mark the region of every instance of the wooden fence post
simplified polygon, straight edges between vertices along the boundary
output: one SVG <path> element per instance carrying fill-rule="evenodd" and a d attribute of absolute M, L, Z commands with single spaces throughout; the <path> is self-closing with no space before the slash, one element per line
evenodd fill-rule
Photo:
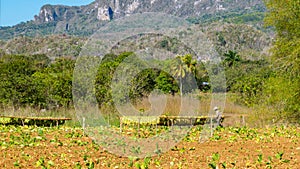
<path fill-rule="evenodd" d="M 157 131 L 158 123 L 155 124 L 156 131 L 156 135 L 157 135 Z"/>
<path fill-rule="evenodd" d="M 85 117 L 83 117 L 83 135 L 85 135 Z"/>
<path fill-rule="evenodd" d="M 140 136 L 140 116 L 138 119 L 138 136 Z"/>
<path fill-rule="evenodd" d="M 210 118 L 210 130 L 211 138 L 213 134 L 212 123 L 213 119 L 212 121 L 212 115 Z"/>
<path fill-rule="evenodd" d="M 122 117 L 120 117 L 120 131 L 122 134 L 122 129 L 123 125 L 122 121 Z"/>

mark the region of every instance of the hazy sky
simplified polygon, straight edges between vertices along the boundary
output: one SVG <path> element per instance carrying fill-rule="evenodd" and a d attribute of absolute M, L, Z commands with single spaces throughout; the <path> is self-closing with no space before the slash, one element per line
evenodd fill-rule
<path fill-rule="evenodd" d="M 95 0 L 0 0 L 0 26 L 10 26 L 15 25 L 23 21 L 28 21 L 33 19 L 35 14 L 36 16 L 39 12 L 41 7 L 46 4 L 60 4 L 74 6 L 82 5 L 86 5 L 94 1 Z"/>

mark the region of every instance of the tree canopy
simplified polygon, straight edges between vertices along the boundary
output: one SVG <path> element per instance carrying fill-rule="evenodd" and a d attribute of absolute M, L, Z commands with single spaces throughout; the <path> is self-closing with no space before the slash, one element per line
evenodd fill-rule
<path fill-rule="evenodd" d="M 276 31 L 276 38 L 274 42 L 273 48 L 271 49 L 272 55 L 272 64 L 275 72 L 273 76 L 269 80 L 266 84 L 265 96 L 272 96 L 270 97 L 266 97 L 268 102 L 274 105 L 282 105 L 280 106 L 276 106 L 279 112 L 288 112 L 289 116 L 295 119 L 300 118 L 300 105 L 299 101 L 300 97 L 300 0 L 288 0 L 284 1 L 276 0 L 265 0 L 266 5 L 268 10 L 265 20 L 266 25 L 274 27 Z"/>

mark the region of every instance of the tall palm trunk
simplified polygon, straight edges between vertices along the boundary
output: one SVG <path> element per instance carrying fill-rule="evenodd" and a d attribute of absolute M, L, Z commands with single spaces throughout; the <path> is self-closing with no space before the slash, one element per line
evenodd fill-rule
<path fill-rule="evenodd" d="M 182 80 L 182 76 L 180 76 L 180 95 L 182 98 L 183 94 L 183 87 Z"/>

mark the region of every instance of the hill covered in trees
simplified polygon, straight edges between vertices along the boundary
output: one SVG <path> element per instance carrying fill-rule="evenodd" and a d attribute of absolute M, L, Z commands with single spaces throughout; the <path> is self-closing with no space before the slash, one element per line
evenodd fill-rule
<path fill-rule="evenodd" d="M 143 1 L 134 1 L 140 3 L 131 3 L 131 8 L 127 5 L 117 7 L 107 2 L 106 8 L 102 7 L 100 3 L 95 2 L 87 6 L 77 7 L 45 6 L 39 16 L 35 16 L 35 20 L 12 27 L 1 28 L 0 54 L 1 92 L 0 101 L 3 106 L 12 105 L 17 107 L 21 106 L 33 106 L 39 108 L 49 108 L 57 106 L 68 107 L 72 105 L 72 77 L 76 59 L 79 55 L 88 35 L 92 34 L 100 25 L 129 13 L 116 12 L 131 9 L 132 13 L 143 11 L 141 5 L 145 3 L 153 7 L 153 11 L 160 10 L 184 17 L 196 25 L 185 31 L 202 32 L 211 40 L 222 61 L 216 65 L 214 71 L 218 71 L 217 67 L 223 67 L 227 78 L 226 91 L 236 95 L 238 103 L 253 108 L 258 118 L 263 115 L 262 119 L 272 121 L 287 120 L 299 122 L 299 114 L 300 110 L 299 101 L 299 71 L 299 38 L 300 4 L 295 0 L 284 2 L 269 0 L 265 2 L 269 12 L 264 13 L 265 9 L 260 1 L 243 1 L 230 8 L 225 4 L 234 1 L 203 1 L 204 6 L 200 9 L 208 11 L 202 14 L 190 9 L 191 6 L 198 6 L 200 2 L 192 1 L 179 7 L 183 10 L 166 11 L 168 5 L 178 4 L 182 1 L 166 3 L 157 0 L 150 4 Z M 153 69 L 149 69 L 138 75 L 132 83 L 130 96 L 133 100 L 149 96 L 149 90 L 159 89 L 166 93 L 179 94 L 183 92 L 176 80 L 165 72 Z M 131 51 L 118 52 L 116 48 L 115 53 L 107 54 L 99 68 L 95 84 L 96 94 L 99 104 L 111 103 L 111 94 L 110 83 L 115 70 L 122 60 L 128 56 Z M 197 88 L 203 92 L 211 91 L 210 86 L 203 87 L 203 82 L 210 82 L 208 71 L 205 66 L 209 61 L 204 62 L 198 61 L 193 72 L 197 82 Z M 179 47 L 177 41 L 169 38 L 153 41 L 153 46 L 171 51 Z M 64 30 L 55 35 L 48 35 L 54 33 L 46 30 L 56 29 L 59 23 Z M 90 21 L 93 28 L 80 28 L 73 25 L 77 23 L 82 26 L 89 25 Z M 139 44 L 128 44 L 133 49 L 140 48 Z M 83 12 L 91 10 L 88 15 L 78 14 L 76 10 Z M 263 18 L 267 27 L 272 27 L 272 29 L 266 29 L 262 28 Z M 105 14 L 105 10 L 115 13 L 114 17 Z M 20 26 L 24 26 L 24 33 L 20 37 Z M 79 19 L 81 15 L 86 17 L 82 23 Z M 162 63 L 167 67 L 172 61 Z M 185 10 L 189 11 L 185 16 Z M 103 19 L 104 15 L 109 18 Z M 273 29 L 277 33 L 272 33 Z M 87 35 L 81 31 L 86 31 Z M 248 4 L 252 5 L 249 9 Z"/>
<path fill-rule="evenodd" d="M 185 18 L 190 22 L 198 24 L 209 23 L 222 20 L 226 22 L 237 23 L 249 23 L 261 26 L 264 15 L 265 7 L 262 0 L 250 0 L 242 1 L 228 0 L 224 1 L 198 0 L 192 0 L 188 1 L 180 0 L 173 1 L 155 0 L 150 1 L 146 0 L 97 0 L 94 2 L 84 6 L 79 6 L 47 5 L 41 7 L 40 13 L 35 16 L 33 20 L 21 23 L 11 27 L 0 27 L 0 40 L 6 40 L 21 36 L 28 36 L 32 37 L 56 34 L 66 34 L 80 36 L 90 36 L 109 21 L 121 18 L 132 14 L 146 12 L 155 12 L 164 13 Z"/>

